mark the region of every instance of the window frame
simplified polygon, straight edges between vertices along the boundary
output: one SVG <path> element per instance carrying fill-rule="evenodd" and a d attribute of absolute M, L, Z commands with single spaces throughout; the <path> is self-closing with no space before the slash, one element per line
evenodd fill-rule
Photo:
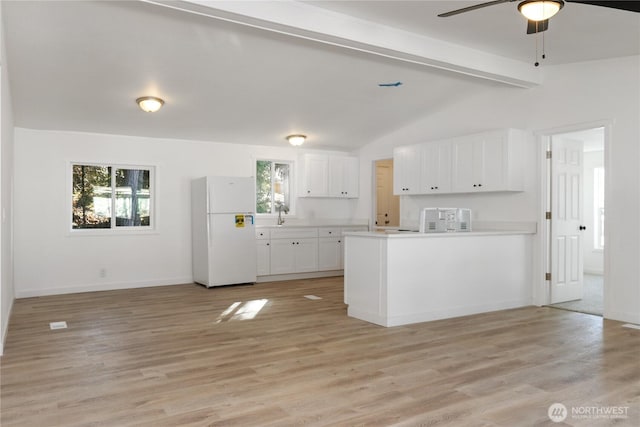
<path fill-rule="evenodd" d="M 295 160 L 287 160 L 259 157 L 254 159 L 253 168 L 255 179 L 254 209 L 256 215 L 263 218 L 276 217 L 278 216 L 278 212 L 272 209 L 272 213 L 258 213 L 257 208 L 257 193 L 258 189 L 257 176 L 257 164 L 259 161 L 270 162 L 272 163 L 272 172 L 273 170 L 273 164 L 285 164 L 289 166 L 289 188 L 290 198 L 288 207 L 290 211 L 286 214 L 289 218 L 295 216 L 295 199 L 296 201 L 295 192 Z M 273 186 L 273 176 L 271 182 Z M 273 204 L 273 198 L 272 200 L 272 206 Z"/>
<path fill-rule="evenodd" d="M 156 178 L 157 170 L 157 166 L 153 165 L 130 164 L 111 162 L 69 161 L 67 167 L 67 178 L 66 182 L 67 188 L 67 214 L 66 218 L 67 226 L 67 235 L 76 236 L 119 235 L 146 234 L 157 234 L 158 220 L 157 198 L 158 192 L 158 187 Z M 73 228 L 73 167 L 78 165 L 82 166 L 111 167 L 111 180 L 112 199 L 111 203 L 112 215 L 109 228 Z M 141 226 L 116 226 L 116 212 L 115 208 L 116 200 L 116 176 L 115 171 L 119 169 L 138 170 L 145 170 L 149 171 L 149 225 Z"/>

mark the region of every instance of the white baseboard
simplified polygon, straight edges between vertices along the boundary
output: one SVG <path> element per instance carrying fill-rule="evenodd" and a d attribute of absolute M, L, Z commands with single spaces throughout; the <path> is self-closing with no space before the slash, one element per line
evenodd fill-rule
<path fill-rule="evenodd" d="M 302 273 L 282 274 L 276 275 L 272 275 L 258 276 L 256 282 L 259 283 L 275 281 L 281 281 L 294 280 L 316 278 L 343 276 L 343 270 L 335 270 L 333 271 L 325 271 Z"/>
<path fill-rule="evenodd" d="M 121 282 L 99 283 L 84 285 L 66 287 L 44 288 L 16 289 L 16 298 L 24 298 L 53 295 L 88 292 L 116 290 L 138 288 L 175 285 L 180 284 L 193 283 L 193 277 L 180 277 L 168 279 L 157 280 L 157 279 L 145 281 L 131 282 Z"/>
<path fill-rule="evenodd" d="M 348 316 L 352 317 L 382 326 L 389 327 L 453 318 L 504 310 L 531 306 L 531 300 L 525 300 L 505 301 L 494 303 L 477 305 L 438 310 L 433 310 L 425 312 L 403 315 L 387 316 L 376 313 L 368 312 L 349 305 L 348 310 Z"/>
<path fill-rule="evenodd" d="M 622 322 L 636 324 L 640 324 L 640 313 L 634 312 L 620 312 L 616 311 L 608 312 L 605 307 L 603 318 L 611 320 L 614 320 Z"/>

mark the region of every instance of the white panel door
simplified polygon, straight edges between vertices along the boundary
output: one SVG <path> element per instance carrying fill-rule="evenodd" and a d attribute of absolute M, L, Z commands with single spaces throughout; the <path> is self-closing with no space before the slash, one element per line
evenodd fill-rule
<path fill-rule="evenodd" d="M 552 139 L 551 214 L 551 303 L 556 303 L 580 299 L 583 297 L 583 250 L 582 246 L 583 216 L 582 202 L 583 182 L 583 141 L 568 140 L 557 137 Z"/>

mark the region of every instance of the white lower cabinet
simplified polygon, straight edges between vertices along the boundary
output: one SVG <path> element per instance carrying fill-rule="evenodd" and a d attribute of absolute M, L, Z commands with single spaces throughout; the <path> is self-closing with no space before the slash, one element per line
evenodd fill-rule
<path fill-rule="evenodd" d="M 257 256 L 257 276 L 265 275 L 269 275 L 271 270 L 270 267 L 271 262 L 270 257 L 270 240 L 256 240 Z"/>
<path fill-rule="evenodd" d="M 317 242 L 318 228 L 277 228 L 270 231 L 270 274 L 284 274 L 317 271 L 318 263 L 318 246 Z"/>
<path fill-rule="evenodd" d="M 258 276 L 263 276 L 334 271 L 343 270 L 344 264 L 343 233 L 349 231 L 368 231 L 368 226 L 348 226 L 346 227 L 302 227 L 262 228 L 257 230 L 256 237 L 258 264 Z"/>
<path fill-rule="evenodd" d="M 284 274 L 306 272 L 317 271 L 318 265 L 317 257 L 318 253 L 317 239 L 313 238 L 302 238 L 300 239 L 276 239 L 271 241 L 270 250 L 270 274 Z"/>
<path fill-rule="evenodd" d="M 322 271 L 339 270 L 343 269 L 343 264 L 342 237 L 320 237 L 318 243 L 318 270 Z"/>

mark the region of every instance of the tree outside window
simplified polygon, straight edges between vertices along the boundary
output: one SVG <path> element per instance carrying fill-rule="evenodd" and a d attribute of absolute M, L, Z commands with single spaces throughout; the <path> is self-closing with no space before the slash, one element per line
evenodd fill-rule
<path fill-rule="evenodd" d="M 72 169 L 72 229 L 107 229 L 121 227 L 142 227 L 151 225 L 151 169 L 138 169 L 99 165 L 87 165 L 73 164 Z"/>
<path fill-rule="evenodd" d="M 291 173 L 291 164 L 287 162 L 280 162 L 268 160 L 257 160 L 256 165 L 256 213 L 261 214 L 276 214 L 278 209 L 290 209 Z"/>

